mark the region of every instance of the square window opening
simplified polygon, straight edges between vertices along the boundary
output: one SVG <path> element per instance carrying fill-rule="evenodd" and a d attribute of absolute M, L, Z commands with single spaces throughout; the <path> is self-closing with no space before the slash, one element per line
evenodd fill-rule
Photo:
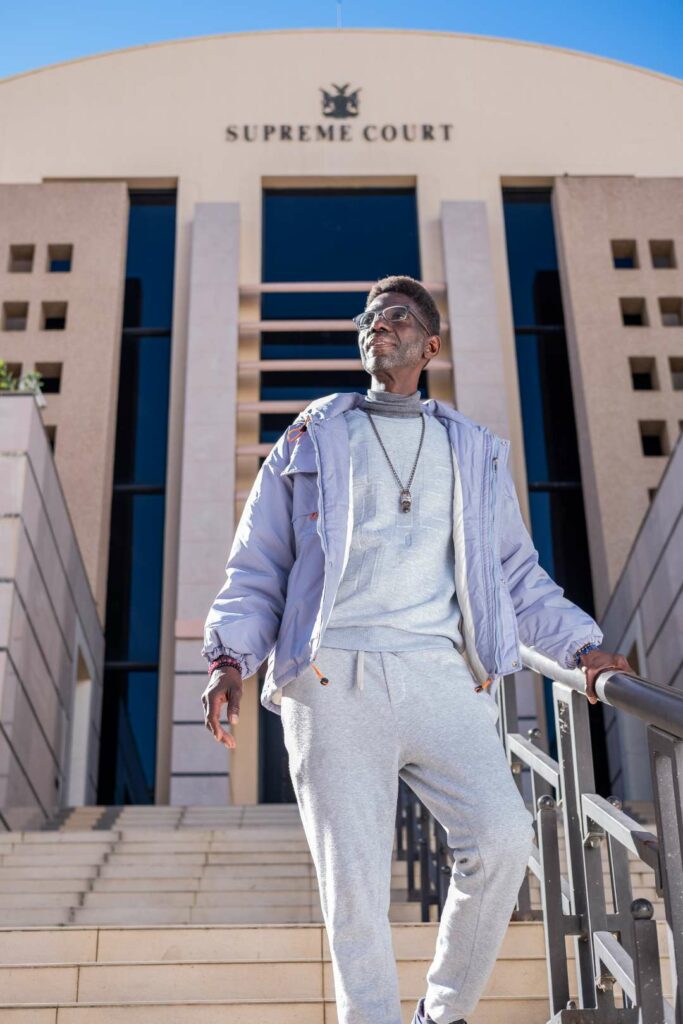
<path fill-rule="evenodd" d="M 42 376 L 41 385 L 43 393 L 48 394 L 55 394 L 60 392 L 61 387 L 62 363 L 52 362 L 54 363 L 35 363 L 35 370 Z"/>
<path fill-rule="evenodd" d="M 673 240 L 650 240 L 649 244 L 652 264 L 655 269 L 666 269 L 675 268 L 676 264 L 674 244 Z"/>
<path fill-rule="evenodd" d="M 632 386 L 634 390 L 659 390 L 659 385 L 657 375 L 656 362 L 654 357 L 630 357 L 629 362 L 631 376 Z"/>
<path fill-rule="evenodd" d="M 48 250 L 47 271 L 53 273 L 57 272 L 60 273 L 70 272 L 72 268 L 73 248 L 73 244 L 48 244 Z"/>
<path fill-rule="evenodd" d="M 28 312 L 28 302 L 5 302 L 3 305 L 2 328 L 6 331 L 25 331 L 27 328 Z"/>
<path fill-rule="evenodd" d="M 660 313 L 663 326 L 683 326 L 683 299 L 680 297 L 660 297 L 659 300 Z"/>
<path fill-rule="evenodd" d="M 662 421 L 646 420 L 648 421 L 639 421 L 642 451 L 644 456 L 660 456 L 669 454 L 666 422 Z"/>
<path fill-rule="evenodd" d="M 669 357 L 669 362 L 672 385 L 673 390 L 679 390 L 683 391 L 683 357 Z"/>
<path fill-rule="evenodd" d="M 646 326 L 648 322 L 645 299 L 638 297 L 619 298 L 622 318 L 622 322 L 624 326 Z"/>
<path fill-rule="evenodd" d="M 64 330 L 66 326 L 67 306 L 67 302 L 42 302 L 41 325 L 41 329 L 46 330 Z"/>
<path fill-rule="evenodd" d="M 611 240 L 612 261 L 615 269 L 632 269 L 638 267 L 637 250 L 636 241 L 632 239 L 628 240 L 619 240 Z"/>
<path fill-rule="evenodd" d="M 34 244 L 12 244 L 10 247 L 8 268 L 9 272 L 16 273 L 27 273 L 32 272 L 33 268 L 35 249 Z"/>

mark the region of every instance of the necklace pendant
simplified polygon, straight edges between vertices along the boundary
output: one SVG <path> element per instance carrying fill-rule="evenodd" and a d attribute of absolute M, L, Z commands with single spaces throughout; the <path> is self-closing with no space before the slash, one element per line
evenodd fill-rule
<path fill-rule="evenodd" d="M 401 489 L 400 500 L 400 510 L 403 512 L 410 512 L 412 498 L 411 497 L 410 492 L 407 488 Z"/>

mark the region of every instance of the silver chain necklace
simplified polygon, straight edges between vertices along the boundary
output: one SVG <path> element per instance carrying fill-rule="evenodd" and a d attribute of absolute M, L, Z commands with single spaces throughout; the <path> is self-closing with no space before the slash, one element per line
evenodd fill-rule
<path fill-rule="evenodd" d="M 372 426 L 386 457 L 393 474 L 400 487 L 399 506 L 401 512 L 409 512 L 411 507 L 412 498 L 410 492 L 410 488 L 418 461 L 422 446 L 425 430 L 426 419 L 423 412 L 420 413 L 422 423 L 420 439 L 418 449 L 410 476 L 407 485 L 404 487 L 390 459 L 387 451 L 376 426 L 374 422 L 374 414 L 370 410 L 366 409 Z"/>

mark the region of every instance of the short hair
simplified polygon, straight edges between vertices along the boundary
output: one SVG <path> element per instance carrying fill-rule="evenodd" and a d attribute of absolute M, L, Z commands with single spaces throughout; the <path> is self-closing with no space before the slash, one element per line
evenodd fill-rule
<path fill-rule="evenodd" d="M 430 332 L 430 336 L 440 334 L 440 313 L 432 296 L 420 282 L 410 276 L 400 275 L 395 275 L 379 279 L 372 287 L 367 297 L 366 307 L 380 295 L 385 293 L 394 292 L 400 293 L 413 299 L 421 312 Z"/>

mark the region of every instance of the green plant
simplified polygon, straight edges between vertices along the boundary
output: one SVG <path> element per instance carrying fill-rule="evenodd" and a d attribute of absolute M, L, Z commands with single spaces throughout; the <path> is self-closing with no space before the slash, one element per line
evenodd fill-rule
<path fill-rule="evenodd" d="M 17 390 L 22 391 L 28 390 L 39 394 L 42 390 L 42 374 L 38 371 L 30 371 L 20 377 L 18 384 Z"/>
<path fill-rule="evenodd" d="M 0 359 L 0 390 L 12 391 L 17 389 L 17 379 L 10 371 L 6 361 Z"/>
<path fill-rule="evenodd" d="M 30 371 L 20 376 L 13 375 L 10 370 L 9 366 L 5 360 L 0 359 L 0 391 L 31 391 L 35 394 L 40 394 L 42 391 L 42 374 L 38 371 Z"/>

